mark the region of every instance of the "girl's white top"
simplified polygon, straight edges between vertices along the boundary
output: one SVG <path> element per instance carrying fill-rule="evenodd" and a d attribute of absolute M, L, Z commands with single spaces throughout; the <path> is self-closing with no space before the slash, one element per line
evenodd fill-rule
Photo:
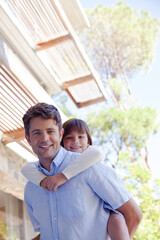
<path fill-rule="evenodd" d="M 77 175 L 81 172 L 85 170 L 93 165 L 98 162 L 102 160 L 104 160 L 105 156 L 104 154 L 98 147 L 90 145 L 85 151 L 78 156 L 76 160 L 66 167 L 62 172 L 66 177 L 68 180 L 73 177 Z M 30 162 L 28 163 L 22 167 L 21 171 L 22 173 L 27 179 L 35 184 L 39 185 L 42 180 L 46 177 L 46 175 L 39 171 L 37 167 L 39 163 L 40 162 Z"/>

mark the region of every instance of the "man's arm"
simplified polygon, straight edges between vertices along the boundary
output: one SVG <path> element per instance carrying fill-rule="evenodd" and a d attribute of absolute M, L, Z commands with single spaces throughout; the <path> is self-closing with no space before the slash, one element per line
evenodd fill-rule
<path fill-rule="evenodd" d="M 34 238 L 31 240 L 39 240 L 40 238 L 40 234 L 38 235 Z"/>
<path fill-rule="evenodd" d="M 111 168 L 100 163 L 92 167 L 87 171 L 86 172 L 87 180 L 89 184 L 92 189 L 104 202 L 104 208 L 106 209 L 113 210 L 115 209 L 122 213 L 126 221 L 130 238 L 132 238 L 133 237 L 140 222 L 142 218 L 142 214 L 141 210 L 134 200 L 130 195 L 126 187 L 121 179 L 119 178 L 114 169 Z"/>
<path fill-rule="evenodd" d="M 141 210 L 137 204 L 134 200 L 135 199 L 131 198 L 125 203 L 117 209 L 118 211 L 122 213 L 125 218 L 129 233 L 130 239 L 132 239 L 137 229 L 139 224 L 140 224 L 142 218 L 142 214 L 143 215 Z"/>

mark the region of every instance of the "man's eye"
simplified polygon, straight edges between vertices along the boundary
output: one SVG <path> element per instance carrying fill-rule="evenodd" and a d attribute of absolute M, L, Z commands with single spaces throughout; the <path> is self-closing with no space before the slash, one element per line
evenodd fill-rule
<path fill-rule="evenodd" d="M 48 133 L 55 133 L 53 132 L 55 131 L 52 130 L 48 131 Z"/>
<path fill-rule="evenodd" d="M 34 132 L 33 135 L 38 135 L 40 133 L 38 132 Z"/>

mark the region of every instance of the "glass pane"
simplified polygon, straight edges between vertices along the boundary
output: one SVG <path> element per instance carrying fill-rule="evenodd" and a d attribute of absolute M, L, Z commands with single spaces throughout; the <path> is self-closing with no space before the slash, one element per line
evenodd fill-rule
<path fill-rule="evenodd" d="M 0 191 L 0 240 L 22 240 L 24 239 L 23 234 L 23 212 L 22 201 L 9 194 Z"/>

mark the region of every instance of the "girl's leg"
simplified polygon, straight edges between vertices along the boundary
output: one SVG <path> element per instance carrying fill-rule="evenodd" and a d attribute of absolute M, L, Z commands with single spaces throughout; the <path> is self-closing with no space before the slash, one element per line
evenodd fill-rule
<path fill-rule="evenodd" d="M 108 222 L 107 229 L 109 235 L 111 239 L 112 240 L 130 240 L 130 239 L 126 223 L 125 222 L 125 221 L 121 215 L 120 217 L 120 215 L 113 212 L 111 212 Z"/>

